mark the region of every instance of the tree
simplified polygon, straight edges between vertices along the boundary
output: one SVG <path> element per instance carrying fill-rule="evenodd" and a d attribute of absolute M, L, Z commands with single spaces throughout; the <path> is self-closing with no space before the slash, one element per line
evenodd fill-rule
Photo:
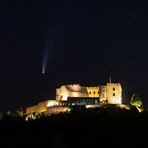
<path fill-rule="evenodd" d="M 20 109 L 16 110 L 16 115 L 19 117 L 24 117 L 25 116 L 25 112 L 24 112 L 23 108 L 18 108 Z"/>
<path fill-rule="evenodd" d="M 141 107 L 142 106 L 142 102 L 140 96 L 139 95 L 134 93 L 131 98 L 130 103 L 131 105 L 137 107 Z"/>
<path fill-rule="evenodd" d="M 4 113 L 0 113 L 0 121 L 2 119 L 4 115 L 2 114 Z"/>

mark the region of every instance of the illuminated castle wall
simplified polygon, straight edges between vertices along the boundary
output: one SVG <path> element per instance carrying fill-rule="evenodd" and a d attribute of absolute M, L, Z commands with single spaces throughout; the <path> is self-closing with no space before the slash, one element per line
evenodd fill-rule
<path fill-rule="evenodd" d="M 119 83 L 106 83 L 108 84 L 103 86 L 91 87 L 81 86 L 78 84 L 68 85 L 64 85 L 59 88 L 56 89 L 56 100 L 61 101 L 65 101 L 69 98 L 67 97 L 93 97 L 100 98 L 100 102 L 104 103 L 115 104 L 121 104 L 122 102 L 122 91 L 121 84 Z"/>
<path fill-rule="evenodd" d="M 88 97 L 99 97 L 99 87 L 86 87 L 88 95 Z"/>
<path fill-rule="evenodd" d="M 119 83 L 107 83 L 107 85 L 105 86 L 100 86 L 100 102 L 106 102 L 110 104 L 122 104 L 122 91 L 121 84 Z"/>
<path fill-rule="evenodd" d="M 122 104 L 122 91 L 121 84 L 117 83 L 107 83 L 106 90 L 106 98 L 108 101 L 108 103 L 113 104 Z"/>
<path fill-rule="evenodd" d="M 29 107 L 26 108 L 26 114 L 30 114 L 32 113 L 50 111 L 63 112 L 63 110 L 67 110 L 66 106 L 71 103 L 72 104 L 79 105 L 84 104 L 88 104 L 91 102 L 92 106 L 93 105 L 95 101 L 97 105 L 99 101 L 100 103 L 117 104 L 122 104 L 122 88 L 120 83 L 107 83 L 107 84 L 102 86 L 100 85 L 99 85 L 95 87 L 94 86 L 92 87 L 80 86 L 79 84 L 65 85 L 61 86 L 61 87 L 56 89 L 56 96 L 55 100 L 47 100 L 40 102 L 37 104 L 33 106 Z M 63 105 L 63 109 L 62 107 Z"/>
<path fill-rule="evenodd" d="M 29 107 L 26 108 L 26 114 L 34 113 L 39 112 L 43 112 L 47 111 L 47 108 L 54 106 L 60 105 L 59 104 L 59 102 L 55 100 L 46 100 L 41 102 L 40 102 L 37 104 L 33 106 Z"/>
<path fill-rule="evenodd" d="M 86 97 L 90 96 L 88 95 L 86 87 L 83 87 L 78 84 L 75 84 L 71 85 L 64 85 L 59 88 L 56 89 L 56 100 L 61 101 L 66 101 L 68 97 Z"/>

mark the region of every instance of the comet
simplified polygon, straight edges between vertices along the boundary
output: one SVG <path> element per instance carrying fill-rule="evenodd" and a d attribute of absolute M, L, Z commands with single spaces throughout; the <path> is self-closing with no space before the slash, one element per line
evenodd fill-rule
<path fill-rule="evenodd" d="M 42 74 L 45 75 L 47 68 L 48 58 L 48 54 L 47 56 L 46 51 L 43 56 L 42 69 Z"/>
<path fill-rule="evenodd" d="M 44 76 L 45 72 L 45 67 L 43 65 L 42 69 L 42 73 Z"/>
<path fill-rule="evenodd" d="M 54 40 L 55 38 L 53 33 L 55 33 L 51 31 L 54 30 L 53 27 L 50 27 L 48 33 L 48 35 L 45 46 L 44 45 L 43 53 L 42 66 L 42 70 L 41 70 L 43 75 L 44 75 L 48 72 L 46 71 L 49 71 L 49 65 L 50 67 L 52 57 L 51 57 L 53 49 L 54 49 Z"/>

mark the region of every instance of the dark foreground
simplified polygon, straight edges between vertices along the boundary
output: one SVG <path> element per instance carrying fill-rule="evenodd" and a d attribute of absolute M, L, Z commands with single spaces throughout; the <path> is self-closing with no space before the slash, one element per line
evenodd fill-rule
<path fill-rule="evenodd" d="M 49 117 L 41 117 L 40 119 L 26 122 L 20 118 L 6 117 L 0 121 L 0 133 L 1 137 L 0 144 L 4 147 L 12 147 L 16 146 L 23 147 L 28 147 L 33 146 L 31 147 L 60 148 L 67 148 L 74 147 L 72 148 L 83 147 L 110 147 L 108 148 L 115 147 L 126 147 L 124 148 L 133 147 L 140 147 L 138 148 L 148 147 L 148 112 L 139 113 L 135 110 L 131 111 L 120 109 L 112 109 L 94 109 L 88 110 L 74 111 L 71 113 L 66 113 L 57 115 L 53 115 Z"/>

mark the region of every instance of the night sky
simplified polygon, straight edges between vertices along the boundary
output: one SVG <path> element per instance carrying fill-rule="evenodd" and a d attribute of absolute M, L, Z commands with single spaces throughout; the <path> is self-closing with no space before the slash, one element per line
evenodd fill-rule
<path fill-rule="evenodd" d="M 148 18 L 146 10 L 146 5 L 141 1 L 119 1 L 79 0 L 20 0 L 4 0 L 0 2 L 0 89 L 0 111 L 12 110 L 34 104 L 40 101 L 50 98 L 54 98 L 55 88 L 65 84 L 79 83 L 83 85 L 93 86 L 98 84 L 105 85 L 109 80 L 110 75 L 113 82 L 120 82 L 123 89 L 123 101 L 126 103 L 134 92 L 138 93 L 141 97 L 145 105 L 148 106 L 148 60 L 147 55 L 148 44 L 147 40 L 148 36 Z M 43 60 L 46 66 L 46 71 L 44 75 L 42 73 Z"/>

